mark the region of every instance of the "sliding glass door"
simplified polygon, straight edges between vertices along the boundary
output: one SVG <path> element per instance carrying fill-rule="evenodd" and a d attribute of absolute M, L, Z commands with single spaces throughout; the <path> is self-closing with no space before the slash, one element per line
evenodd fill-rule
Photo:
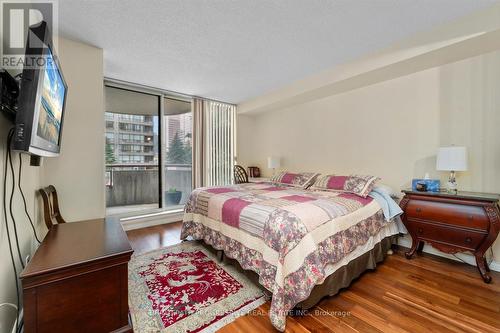
<path fill-rule="evenodd" d="M 192 190 L 192 121 L 191 100 L 187 98 L 176 98 L 165 95 L 135 91 L 121 87 L 105 86 L 105 125 L 106 215 L 141 215 L 161 209 L 171 209 L 182 208 Z"/>
<path fill-rule="evenodd" d="M 159 97 L 152 95 L 111 87 L 106 87 L 105 142 L 106 184 L 106 201 L 107 215 L 114 215 L 160 208 L 160 192 L 159 187 L 161 176 L 159 172 L 160 150 L 159 135 L 160 131 L 159 124 Z"/>
<path fill-rule="evenodd" d="M 167 208 L 180 206 L 185 204 L 192 190 L 192 135 L 193 121 L 190 101 L 166 97 L 164 101 L 163 126 L 165 152 L 164 167 L 164 181 L 163 206 Z"/>
<path fill-rule="evenodd" d="M 163 214 L 163 210 L 174 211 L 182 209 L 189 197 L 193 188 L 192 178 L 194 174 L 197 186 L 211 186 L 231 184 L 233 180 L 233 170 L 236 154 L 236 107 L 229 104 L 168 93 L 138 86 L 132 86 L 114 82 L 106 82 L 105 91 L 105 119 L 106 209 L 108 215 L 126 215 L 132 218 L 157 213 Z M 196 139 L 195 164 L 195 171 L 193 175 L 193 139 Z M 193 138 L 193 124 L 198 129 Z"/>

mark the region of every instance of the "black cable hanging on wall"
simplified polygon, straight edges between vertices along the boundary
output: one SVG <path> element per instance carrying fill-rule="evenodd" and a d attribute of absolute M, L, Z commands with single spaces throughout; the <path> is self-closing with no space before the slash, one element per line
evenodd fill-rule
<path fill-rule="evenodd" d="M 15 218 L 13 212 L 13 200 L 15 189 L 15 175 L 12 160 L 11 146 L 12 140 L 14 133 L 14 129 L 10 129 L 7 142 L 7 148 L 8 164 L 10 168 L 12 177 L 12 183 L 9 204 L 9 210 L 13 227 L 15 240 L 17 251 L 22 268 L 24 269 L 25 267 L 19 244 L 19 240 Z"/>
<path fill-rule="evenodd" d="M 33 221 L 30 216 L 27 208 L 27 204 L 25 196 L 21 186 L 22 168 L 22 155 L 23 154 L 19 153 L 19 160 L 18 181 L 18 188 L 22 197 L 24 206 L 24 210 L 27 217 L 29 221 L 35 238 L 39 245 L 41 242 L 37 235 L 34 225 Z"/>
<path fill-rule="evenodd" d="M 14 133 L 13 127 L 8 133 L 7 138 L 7 145 L 5 155 L 5 165 L 3 181 L 3 212 L 6 230 L 7 234 L 8 244 L 12 266 L 13 267 L 14 277 L 16 289 L 16 304 L 17 308 L 16 313 L 16 332 L 20 331 L 19 330 L 19 322 L 18 324 L 19 316 L 19 307 L 20 303 L 19 286 L 17 271 L 15 260 L 14 252 L 12 246 L 9 227 L 8 223 L 7 210 L 6 200 L 7 188 L 7 173 L 10 145 L 9 145 L 12 137 Z"/>
<path fill-rule="evenodd" d="M 13 210 L 13 200 L 15 191 L 16 179 L 12 157 L 11 145 L 14 134 L 14 128 L 11 128 L 8 133 L 7 138 L 7 145 L 5 155 L 5 165 L 3 181 L 3 213 L 7 235 L 10 256 L 14 274 L 16 290 L 16 304 L 17 308 L 16 323 L 16 332 L 20 332 L 22 328 L 22 324 L 19 323 L 20 303 L 20 299 L 18 275 L 15 256 L 12 241 L 14 241 L 19 259 L 22 268 L 26 267 L 25 266 L 20 249 L 16 223 Z M 38 243 L 42 243 L 39 239 L 32 219 L 28 212 L 26 199 L 21 185 L 22 175 L 22 156 L 20 152 L 19 157 L 19 164 L 17 185 L 22 197 L 24 207 L 24 211 L 29 221 L 35 238 Z M 11 218 L 14 234 L 12 235 L 10 230 L 7 212 L 7 182 L 9 169 L 12 176 L 12 184 L 9 202 L 9 214 Z"/>

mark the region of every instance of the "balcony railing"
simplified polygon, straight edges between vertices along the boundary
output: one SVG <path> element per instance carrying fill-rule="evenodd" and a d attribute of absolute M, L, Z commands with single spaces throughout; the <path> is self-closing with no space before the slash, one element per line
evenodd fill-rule
<path fill-rule="evenodd" d="M 108 207 L 139 205 L 144 205 L 159 204 L 159 169 L 157 164 L 139 163 L 116 163 L 106 165 L 106 202 Z M 162 178 L 165 184 L 163 190 L 164 192 L 176 190 L 182 192 L 181 198 L 179 204 L 183 205 L 187 200 L 192 190 L 192 168 L 191 164 L 166 164 L 163 171 Z M 164 207 L 173 203 L 165 203 Z M 162 193 L 162 197 L 165 197 L 165 193 Z"/>
<path fill-rule="evenodd" d="M 140 141 L 130 140 L 119 138 L 118 141 L 119 144 L 125 144 L 142 145 L 153 146 L 154 144 L 153 140 L 145 141 Z"/>
<path fill-rule="evenodd" d="M 131 124 L 148 125 L 153 125 L 154 123 L 153 119 L 146 119 L 142 120 L 138 119 L 126 119 L 120 118 L 116 119 L 116 118 L 112 120 L 118 122 Z"/>
<path fill-rule="evenodd" d="M 144 156 L 153 156 L 157 153 L 153 151 L 143 151 L 129 150 L 125 150 L 121 149 L 119 150 L 121 154 L 130 154 Z"/>
<path fill-rule="evenodd" d="M 128 129 L 124 129 L 120 128 L 116 131 L 118 131 L 121 133 L 133 134 L 142 135 L 146 135 L 153 136 L 154 134 L 153 130 L 142 130 Z"/>

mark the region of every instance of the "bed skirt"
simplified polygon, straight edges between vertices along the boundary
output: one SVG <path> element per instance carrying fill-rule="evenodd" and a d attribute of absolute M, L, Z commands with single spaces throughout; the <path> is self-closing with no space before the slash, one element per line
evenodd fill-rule
<path fill-rule="evenodd" d="M 325 296 L 332 296 L 338 293 L 340 289 L 348 287 L 352 282 L 354 280 L 367 270 L 372 270 L 376 268 L 377 264 L 383 261 L 387 255 L 388 250 L 392 248 L 391 247 L 393 240 L 396 236 L 390 236 L 383 239 L 375 245 L 373 249 L 369 251 L 357 258 L 351 261 L 346 265 L 341 267 L 327 277 L 323 283 L 314 287 L 309 297 L 297 305 L 296 308 L 308 309 L 314 306 Z"/>
<path fill-rule="evenodd" d="M 323 297 L 332 296 L 338 293 L 340 289 L 347 287 L 366 270 L 372 270 L 376 268 L 377 264 L 383 261 L 387 255 L 387 253 L 394 241 L 397 235 L 393 235 L 383 239 L 378 243 L 374 245 L 373 249 L 354 259 L 347 264 L 339 268 L 333 273 L 327 277 L 323 283 L 315 286 L 312 291 L 309 297 L 305 300 L 296 305 L 296 308 L 303 309 L 308 309 L 316 305 Z M 223 262 L 235 266 L 239 271 L 244 273 L 249 279 L 257 285 L 260 285 L 258 281 L 259 279 L 258 274 L 250 270 L 244 270 L 237 260 L 230 258 L 226 256 L 222 256 Z M 207 249 L 220 257 L 222 251 L 218 251 L 209 245 L 203 242 Z M 265 288 L 261 286 L 265 291 Z"/>

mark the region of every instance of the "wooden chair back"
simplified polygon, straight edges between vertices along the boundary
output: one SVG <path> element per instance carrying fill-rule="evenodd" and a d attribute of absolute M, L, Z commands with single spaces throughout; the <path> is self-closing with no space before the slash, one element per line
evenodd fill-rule
<path fill-rule="evenodd" d="M 66 222 L 61 215 L 59 207 L 57 192 L 53 185 L 49 185 L 48 187 L 43 188 L 39 190 L 40 195 L 42 196 L 44 208 L 44 220 L 48 229 L 49 229 L 55 224 L 62 223 L 66 223 Z"/>
<path fill-rule="evenodd" d="M 249 183 L 247 182 L 249 182 L 247 173 L 246 172 L 244 168 L 239 165 L 235 165 L 234 168 L 234 176 L 235 184 Z"/>

